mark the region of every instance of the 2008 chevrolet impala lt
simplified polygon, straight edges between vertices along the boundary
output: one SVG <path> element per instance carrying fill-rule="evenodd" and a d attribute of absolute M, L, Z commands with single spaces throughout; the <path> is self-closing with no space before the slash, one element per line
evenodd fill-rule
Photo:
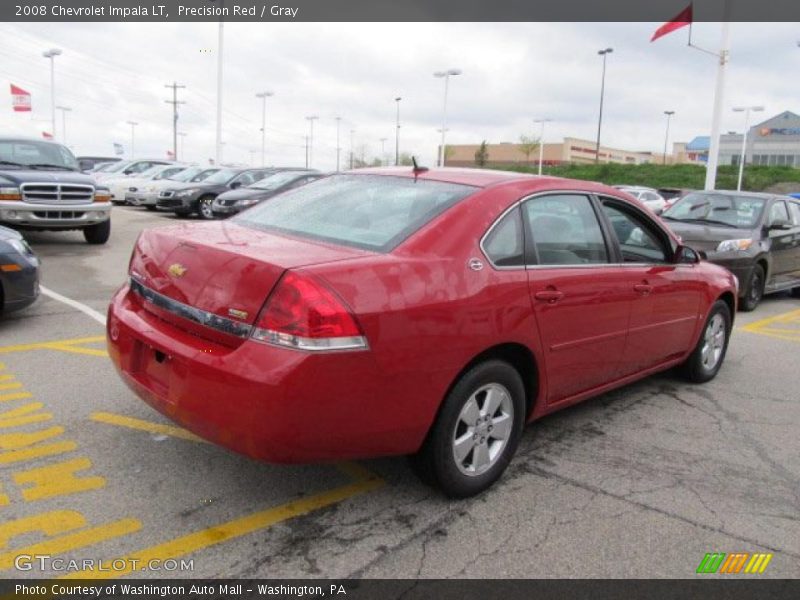
<path fill-rule="evenodd" d="M 712 380 L 723 363 L 736 308 L 737 280 L 728 270 L 701 260 L 640 203 L 616 189 L 593 183 L 485 170 L 393 168 L 338 174 L 284 193 L 225 222 L 174 226 L 142 232 L 130 260 L 130 278 L 111 301 L 107 329 L 110 355 L 125 382 L 150 405 L 198 435 L 249 456 L 271 462 L 303 462 L 407 454 L 421 476 L 455 498 L 472 495 L 490 486 L 507 467 L 518 445 L 525 422 L 657 372 L 679 365 L 692 382 Z"/>

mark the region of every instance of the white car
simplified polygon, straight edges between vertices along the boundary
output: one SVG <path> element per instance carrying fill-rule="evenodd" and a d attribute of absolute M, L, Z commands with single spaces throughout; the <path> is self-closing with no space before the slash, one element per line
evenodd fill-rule
<path fill-rule="evenodd" d="M 136 206 L 143 206 L 150 210 L 155 210 L 159 193 L 162 189 L 180 187 L 183 185 L 190 187 L 198 182 L 203 181 L 205 178 L 220 170 L 216 167 L 209 167 L 191 166 L 168 178 L 164 178 L 157 180 L 151 180 L 146 185 L 140 186 L 134 191 L 128 190 L 125 196 L 126 203 Z"/>
<path fill-rule="evenodd" d="M 164 179 L 173 176 L 186 169 L 187 165 L 171 164 L 167 165 L 156 165 L 134 176 L 121 177 L 110 179 L 105 182 L 111 192 L 111 202 L 120 204 L 125 203 L 126 195 L 129 191 L 135 191 L 140 187 L 146 185 L 152 181 Z"/>
<path fill-rule="evenodd" d="M 615 185 L 614 187 L 629 194 L 637 199 L 641 202 L 649 209 L 656 214 L 660 214 L 666 206 L 667 202 L 655 189 L 642 186 Z"/>
<path fill-rule="evenodd" d="M 94 175 L 95 181 L 99 183 L 107 183 L 116 178 L 133 176 L 137 175 L 150 168 L 157 165 L 163 165 L 174 164 L 174 161 L 159 159 L 135 159 L 137 160 L 121 161 L 104 171 Z"/>

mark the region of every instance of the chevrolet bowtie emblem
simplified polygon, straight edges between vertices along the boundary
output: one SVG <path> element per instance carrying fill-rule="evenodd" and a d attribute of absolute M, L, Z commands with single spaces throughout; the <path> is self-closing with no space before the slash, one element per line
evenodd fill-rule
<path fill-rule="evenodd" d="M 181 277 L 187 272 L 187 268 L 179 263 L 174 263 L 168 267 L 168 272 L 170 276 L 177 278 Z"/>

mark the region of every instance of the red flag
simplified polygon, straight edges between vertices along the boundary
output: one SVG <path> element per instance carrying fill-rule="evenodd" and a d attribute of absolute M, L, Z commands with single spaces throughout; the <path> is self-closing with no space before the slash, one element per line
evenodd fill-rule
<path fill-rule="evenodd" d="M 27 112 L 31 111 L 31 94 L 23 89 L 18 87 L 13 84 L 10 84 L 13 110 L 16 112 Z"/>
<path fill-rule="evenodd" d="M 683 27 L 691 24 L 693 20 L 693 5 L 690 3 L 687 7 L 671 20 L 665 23 L 655 31 L 650 41 L 652 42 L 663 36 Z"/>
<path fill-rule="evenodd" d="M 52 134 L 48 132 L 42 131 L 42 137 L 49 140 L 53 139 L 53 135 Z"/>

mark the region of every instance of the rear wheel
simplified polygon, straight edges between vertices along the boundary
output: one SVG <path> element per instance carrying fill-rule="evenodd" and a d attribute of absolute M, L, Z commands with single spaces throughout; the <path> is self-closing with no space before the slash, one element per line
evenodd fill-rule
<path fill-rule="evenodd" d="M 749 312 L 755 309 L 763 297 L 765 282 L 765 272 L 762 266 L 757 263 L 754 268 L 749 281 L 747 290 L 739 305 L 740 309 L 745 312 Z"/>
<path fill-rule="evenodd" d="M 150 205 L 146 205 L 145 208 L 149 211 L 154 211 L 156 210 L 156 206 Z"/>
<path fill-rule="evenodd" d="M 202 219 L 211 220 L 215 218 L 212 208 L 214 197 L 212 196 L 205 196 L 200 198 L 198 204 L 198 212 Z"/>
<path fill-rule="evenodd" d="M 83 234 L 86 242 L 93 245 L 101 245 L 106 243 L 110 237 L 111 227 L 111 221 L 109 220 L 83 228 Z"/>
<path fill-rule="evenodd" d="M 525 417 L 525 396 L 523 383 L 517 371 L 507 363 L 496 359 L 478 365 L 463 375 L 447 396 L 436 420 L 422 448 L 411 460 L 412 465 L 423 480 L 439 488 L 449 497 L 467 497 L 477 494 L 491 486 L 502 474 L 516 451 L 523 428 Z"/>
<path fill-rule="evenodd" d="M 699 341 L 693 352 L 683 365 L 684 374 L 691 382 L 703 383 L 711 380 L 716 376 L 725 358 L 731 329 L 731 313 L 727 303 L 719 299 L 712 307 Z"/>
<path fill-rule="evenodd" d="M 792 296 L 796 298 L 800 298 L 800 287 L 796 287 L 791 290 L 791 292 Z"/>

